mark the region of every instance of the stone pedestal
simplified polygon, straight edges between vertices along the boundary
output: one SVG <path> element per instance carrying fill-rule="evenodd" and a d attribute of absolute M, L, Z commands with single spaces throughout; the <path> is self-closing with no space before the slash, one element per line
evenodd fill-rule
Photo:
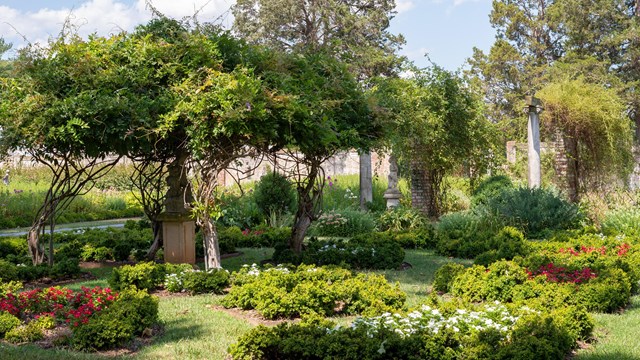
<path fill-rule="evenodd" d="M 164 248 L 164 260 L 168 263 L 185 263 L 196 264 L 195 247 L 195 222 L 185 215 L 179 214 L 163 213 L 158 219 L 162 221 L 162 225 Z"/>
<path fill-rule="evenodd" d="M 387 189 L 384 194 L 383 196 L 386 200 L 387 204 L 387 209 L 395 208 L 395 207 L 399 206 L 402 195 L 398 189 L 394 188 L 392 189 Z"/>

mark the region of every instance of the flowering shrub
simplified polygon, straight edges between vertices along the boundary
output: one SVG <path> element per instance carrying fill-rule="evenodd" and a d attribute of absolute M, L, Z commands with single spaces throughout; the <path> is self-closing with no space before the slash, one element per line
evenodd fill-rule
<path fill-rule="evenodd" d="M 179 292 L 186 291 L 193 295 L 194 294 L 207 293 L 222 293 L 224 288 L 229 285 L 229 280 L 230 276 L 228 270 L 218 269 L 211 269 L 208 271 L 203 271 L 190 269 L 182 272 L 168 274 L 166 275 L 164 284 L 166 289 L 171 292 Z"/>
<path fill-rule="evenodd" d="M 591 279 L 594 279 L 598 276 L 590 268 L 586 267 L 580 270 L 571 270 L 564 267 L 554 265 L 552 262 L 533 271 L 526 271 L 530 278 L 541 275 L 546 277 L 547 280 L 551 282 L 568 282 L 576 284 L 580 284 Z"/>
<path fill-rule="evenodd" d="M 122 292 L 116 301 L 104 310 L 88 318 L 87 322 L 79 326 L 71 328 L 73 332 L 72 343 L 76 349 L 85 350 L 99 350 L 119 346 L 131 340 L 134 336 L 139 335 L 158 321 L 158 299 L 150 295 L 145 291 L 140 291 L 133 289 L 127 289 Z"/>
<path fill-rule="evenodd" d="M 250 267 L 246 266 L 232 275 L 232 287 L 222 304 L 227 307 L 238 307 L 244 309 L 255 309 L 266 318 L 291 318 L 313 314 L 326 316 L 337 313 L 352 314 L 378 314 L 388 311 L 394 311 L 403 307 L 406 296 L 397 286 L 391 286 L 382 275 L 368 274 L 356 274 L 344 269 L 333 267 L 318 267 L 305 265 L 289 268 L 283 266 L 260 268 L 255 264 Z"/>
<path fill-rule="evenodd" d="M 317 359 L 516 359 L 563 358 L 571 348 L 572 340 L 568 330 L 554 316 L 525 309 L 510 311 L 502 305 L 491 304 L 482 309 L 458 309 L 452 313 L 447 313 L 428 307 L 404 315 L 387 313 L 377 317 L 356 319 L 350 326 L 340 326 L 328 321 L 313 319 L 294 324 L 286 323 L 271 328 L 260 326 L 243 335 L 229 350 L 234 359 L 312 358 Z"/>
<path fill-rule="evenodd" d="M 310 234 L 317 236 L 347 237 L 370 232 L 375 229 L 375 221 L 371 213 L 352 209 L 342 209 L 338 211 L 335 210 L 324 213 L 316 220 L 310 229 Z"/>

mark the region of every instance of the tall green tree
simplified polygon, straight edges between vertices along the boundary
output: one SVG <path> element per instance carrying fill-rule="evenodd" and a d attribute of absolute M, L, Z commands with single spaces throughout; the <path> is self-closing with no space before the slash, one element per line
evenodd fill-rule
<path fill-rule="evenodd" d="M 443 177 L 464 165 L 475 170 L 475 174 L 480 174 L 489 164 L 494 146 L 495 133 L 492 124 L 483 116 L 483 107 L 479 97 L 458 75 L 438 67 L 434 66 L 427 69 L 415 69 L 410 79 L 382 79 L 373 90 L 374 95 L 392 124 L 389 137 L 393 151 L 403 160 L 410 164 L 412 196 L 413 206 L 424 212 L 428 217 L 437 218 L 440 213 L 440 207 L 443 194 L 442 183 Z"/>
<path fill-rule="evenodd" d="M 360 85 L 342 62 L 329 55 L 315 52 L 298 54 L 282 54 L 277 62 L 273 62 L 262 75 L 269 88 L 273 88 L 276 94 L 286 96 L 285 109 L 281 114 L 284 124 L 279 142 L 285 155 L 283 162 L 294 160 L 292 176 L 298 195 L 298 207 L 295 215 L 290 244 L 291 249 L 298 253 L 302 250 L 304 237 L 312 221 L 317 219 L 321 206 L 322 194 L 326 179 L 322 167 L 323 163 L 338 152 L 354 148 L 367 149 L 381 136 L 382 130 L 379 123 L 371 111 Z"/>

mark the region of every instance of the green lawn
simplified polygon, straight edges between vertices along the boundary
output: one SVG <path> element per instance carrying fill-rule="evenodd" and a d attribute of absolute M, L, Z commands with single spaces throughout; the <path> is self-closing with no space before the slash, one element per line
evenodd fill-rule
<path fill-rule="evenodd" d="M 219 303 L 222 296 L 216 295 L 164 297 L 160 298 L 160 317 L 164 325 L 164 332 L 155 338 L 150 345 L 142 348 L 135 354 L 125 358 L 146 359 L 225 359 L 227 347 L 253 326 L 248 322 L 211 307 Z M 620 359 L 640 359 L 640 344 L 637 340 L 640 329 L 640 296 L 635 296 L 631 307 L 621 315 L 601 314 L 595 315 L 598 341 L 588 349 L 579 351 L 576 359 L 581 360 Z M 417 306 L 428 292 L 436 268 L 449 261 L 470 262 L 450 259 L 434 255 L 432 251 L 418 250 L 407 251 L 406 260 L 414 267 L 404 271 L 377 271 L 383 274 L 391 281 L 397 281 L 408 296 L 406 304 L 410 307 Z M 0 359 L 104 359 L 105 356 L 59 350 L 43 349 L 32 345 L 16 346 L 0 343 Z M 272 255 L 272 249 L 238 249 L 244 253 L 238 257 L 223 259 L 223 266 L 231 271 L 236 270 L 244 264 L 258 263 Z M 69 285 L 68 287 L 76 290 L 83 286 L 107 286 L 106 279 L 111 271 L 110 267 L 90 270 L 100 279 Z M 339 317 L 335 319 L 340 323 L 348 323 L 352 318 Z"/>

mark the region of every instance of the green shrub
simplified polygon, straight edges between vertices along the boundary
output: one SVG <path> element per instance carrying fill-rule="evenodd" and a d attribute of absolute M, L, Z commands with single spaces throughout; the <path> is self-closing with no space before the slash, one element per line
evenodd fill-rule
<path fill-rule="evenodd" d="M 21 282 L 17 281 L 4 281 L 1 277 L 0 279 L 0 299 L 4 298 L 8 293 L 17 293 L 21 288 L 22 290 L 23 285 Z"/>
<path fill-rule="evenodd" d="M 588 310 L 594 312 L 613 312 L 623 308 L 629 303 L 631 294 L 631 285 L 628 277 L 626 273 L 620 269 L 609 269 L 600 273 L 598 277 L 581 286 L 577 294 L 577 302 L 583 306 Z"/>
<path fill-rule="evenodd" d="M 488 265 L 499 260 L 511 260 L 517 256 L 525 256 L 528 252 L 523 233 L 512 227 L 505 227 L 494 236 L 490 238 L 486 246 L 487 251 L 477 256 L 474 263 L 480 265 Z"/>
<path fill-rule="evenodd" d="M 556 314 L 541 313 L 513 312 L 500 305 L 494 305 L 492 311 L 488 305 L 484 310 L 466 309 L 452 309 L 448 314 L 446 309 L 439 310 L 426 307 L 407 316 L 386 314 L 377 317 L 356 319 L 350 326 L 340 326 L 326 320 L 314 318 L 297 323 L 284 323 L 274 327 L 259 326 L 240 337 L 237 343 L 231 346 L 230 353 L 234 359 L 414 359 L 550 359 L 563 359 L 569 352 L 574 344 L 570 331 Z"/>
<path fill-rule="evenodd" d="M 260 178 L 254 189 L 253 196 L 257 206 L 262 212 L 265 217 L 269 217 L 273 214 L 281 215 L 290 212 L 296 208 L 296 195 L 292 185 L 286 177 L 276 172 L 270 172 Z"/>
<path fill-rule="evenodd" d="M 351 314 L 366 313 L 379 313 L 398 310 L 403 306 L 406 296 L 398 287 L 389 285 L 382 275 L 366 274 L 355 275 L 348 270 L 332 267 L 316 267 L 304 265 L 290 269 L 283 267 L 261 269 L 255 266 L 245 267 L 233 275 L 232 288 L 222 301 L 224 306 L 256 310 L 266 318 L 290 318 L 308 315 L 318 315 L 325 316 L 337 313 Z"/>
<path fill-rule="evenodd" d="M 513 188 L 513 184 L 510 178 L 504 175 L 494 175 L 496 176 L 491 176 L 481 181 L 472 193 L 471 203 L 473 207 L 480 205 L 485 205 L 488 201 L 490 199 L 496 196 L 506 189 L 510 189 Z"/>
<path fill-rule="evenodd" d="M 434 290 L 446 293 L 450 291 L 451 284 L 454 279 L 466 269 L 462 264 L 454 263 L 446 263 L 437 270 L 434 275 L 433 286 Z"/>
<path fill-rule="evenodd" d="M 20 319 L 13 315 L 7 312 L 0 312 L 0 338 L 4 337 L 5 333 L 6 333 L 21 325 Z"/>
<path fill-rule="evenodd" d="M 54 259 L 57 261 L 64 259 L 74 258 L 78 259 L 82 258 L 83 251 L 83 247 L 81 243 L 76 240 L 72 240 L 74 241 L 67 242 L 63 244 L 57 249 L 55 251 L 54 255 Z"/>
<path fill-rule="evenodd" d="M 192 294 L 211 293 L 222 294 L 225 287 L 229 285 L 230 276 L 227 270 L 219 269 L 213 269 L 208 271 L 199 271 L 195 270 L 182 273 L 183 277 L 182 283 L 185 290 Z"/>
<path fill-rule="evenodd" d="M 530 315 L 518 323 L 517 327 L 512 332 L 510 341 L 504 347 L 499 349 L 496 355 L 496 359 L 520 359 L 524 360 L 555 359 L 564 359 L 567 354 L 572 347 L 573 343 L 569 331 L 565 328 L 560 327 L 552 316 L 547 315 L 540 316 Z"/>
<path fill-rule="evenodd" d="M 484 206 L 485 216 L 494 218 L 505 225 L 515 227 L 522 231 L 527 238 L 538 238 L 543 237 L 551 231 L 576 228 L 583 217 L 577 206 L 568 202 L 549 189 L 537 188 L 518 187 L 520 188 L 506 188 L 487 200 Z"/>
<path fill-rule="evenodd" d="M 428 220 L 424 217 L 422 213 L 412 208 L 406 208 L 401 206 L 386 210 L 378 217 L 378 225 L 380 230 L 384 231 L 388 230 L 398 232 L 408 230 L 418 230 L 429 225 Z"/>
<path fill-rule="evenodd" d="M 50 329 L 52 329 L 56 327 L 56 321 L 54 317 L 50 315 L 41 315 L 34 320 L 31 320 L 35 323 L 35 327 L 36 326 L 43 330 Z"/>
<path fill-rule="evenodd" d="M 236 247 L 274 247 L 278 244 L 288 243 L 291 233 L 291 228 L 287 227 L 277 228 L 273 228 L 269 227 L 265 228 L 259 227 L 253 230 L 247 229 L 243 230 L 237 227 L 233 226 L 219 229 L 218 234 L 222 253 L 234 252 Z"/>
<path fill-rule="evenodd" d="M 348 237 L 370 232 L 375 229 L 375 220 L 371 213 L 358 210 L 348 209 L 343 209 L 339 210 L 335 210 L 322 214 L 313 224 L 309 230 L 312 235 L 321 236 Z"/>
<path fill-rule="evenodd" d="M 524 283 L 529 278 L 525 269 L 512 262 L 504 261 L 499 261 L 492 264 L 487 268 L 483 266 L 474 266 L 466 270 L 454 279 L 450 289 L 452 294 L 470 302 L 475 302 L 487 300 L 497 300 L 503 302 L 511 302 L 513 299 L 513 290 L 516 285 Z"/>
<path fill-rule="evenodd" d="M 106 309 L 89 318 L 88 323 L 72 328 L 73 334 L 72 341 L 75 348 L 81 350 L 88 350 L 92 351 L 106 349 L 123 345 L 137 335 L 141 335 L 143 331 L 158 322 L 158 299 L 144 291 L 126 290 L 121 292 L 117 300 Z"/>
<path fill-rule="evenodd" d="M 109 282 L 110 287 L 115 290 L 128 289 L 126 288 L 134 287 L 141 290 L 144 289 L 149 290 L 154 289 L 163 283 L 164 277 L 164 271 L 163 267 L 150 262 L 145 262 L 134 265 L 126 265 L 119 267 L 113 269 Z"/>
<path fill-rule="evenodd" d="M 634 208 L 629 209 L 619 210 L 607 213 L 601 224 L 601 230 L 603 234 L 613 236 L 620 234 L 628 236 L 636 237 L 640 236 L 640 210 Z"/>
<path fill-rule="evenodd" d="M 44 333 L 42 329 L 38 326 L 37 322 L 31 322 L 27 324 L 15 327 L 5 333 L 5 339 L 9 342 L 14 343 L 33 342 L 44 338 Z"/>
<path fill-rule="evenodd" d="M 57 261 L 49 270 L 49 276 L 56 278 L 73 277 L 81 273 L 81 269 L 79 265 L 79 260 L 76 258 L 65 258 Z"/>
<path fill-rule="evenodd" d="M 24 238 L 18 238 L 9 237 L 5 238 L 0 238 L 0 259 L 5 258 L 10 255 L 19 256 L 24 256 L 28 254 L 28 250 L 27 243 Z"/>
<path fill-rule="evenodd" d="M 278 263 L 329 265 L 345 265 L 359 269 L 394 269 L 399 267 L 404 259 L 405 253 L 398 242 L 384 235 L 370 233 L 354 237 L 350 241 L 335 239 L 323 241 L 312 237 L 305 250 L 299 256 L 295 254 L 284 243 L 276 248 L 273 257 L 274 261 Z"/>
<path fill-rule="evenodd" d="M 0 273 L 2 277 L 5 281 L 12 281 L 19 280 L 19 278 L 20 280 L 18 267 L 14 264 L 2 259 L 0 259 Z"/>
<path fill-rule="evenodd" d="M 437 242 L 436 249 L 439 255 L 467 258 L 472 258 L 488 250 L 487 247 L 489 238 L 497 232 L 497 228 L 491 224 L 489 224 L 482 218 L 476 214 L 468 211 L 447 214 L 441 217 L 439 222 L 436 227 L 436 232 Z"/>

